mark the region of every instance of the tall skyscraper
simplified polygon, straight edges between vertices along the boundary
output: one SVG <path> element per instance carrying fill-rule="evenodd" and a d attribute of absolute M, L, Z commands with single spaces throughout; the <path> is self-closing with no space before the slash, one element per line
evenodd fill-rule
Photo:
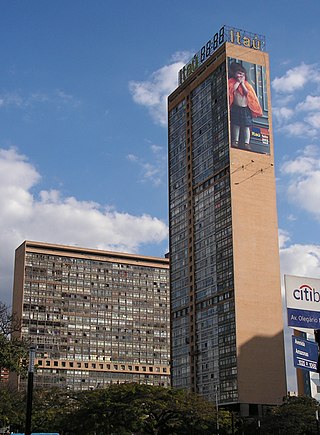
<path fill-rule="evenodd" d="M 168 98 L 169 140 L 169 190 L 171 313 L 172 330 L 171 353 L 172 364 L 171 369 L 173 387 L 188 388 L 222 404 L 240 408 L 242 415 L 256 412 L 259 405 L 280 403 L 286 392 L 284 354 L 282 306 L 280 291 L 279 253 L 271 111 L 269 63 L 264 37 L 224 26 L 201 49 L 179 73 L 179 86 Z"/>
<path fill-rule="evenodd" d="M 94 389 L 112 383 L 135 382 L 166 386 L 170 385 L 169 350 L 169 264 L 168 259 L 42 243 L 26 241 L 16 249 L 15 262 L 13 301 L 13 310 L 22 320 L 21 336 L 28 339 L 36 348 L 36 363 L 35 384 L 44 387 L 56 386 L 78 390 Z M 19 383 L 19 379 L 12 380 Z"/>

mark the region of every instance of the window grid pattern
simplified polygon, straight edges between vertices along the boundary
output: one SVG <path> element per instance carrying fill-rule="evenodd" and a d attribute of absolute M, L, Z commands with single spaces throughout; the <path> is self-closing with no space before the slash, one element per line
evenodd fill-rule
<path fill-rule="evenodd" d="M 196 358 L 196 386 L 199 393 L 214 401 L 217 387 L 219 388 L 219 402 L 236 402 L 238 398 L 237 385 L 237 371 L 235 329 L 235 315 L 233 281 L 233 259 L 230 184 L 229 171 L 229 143 L 226 68 L 223 63 L 210 76 L 191 92 L 190 101 L 191 109 L 192 156 L 193 212 L 193 262 L 196 309 L 196 349 L 194 357 Z M 172 322 L 172 384 L 177 387 L 190 387 L 189 358 L 189 332 L 190 311 L 186 303 L 189 290 L 187 275 L 181 276 L 182 273 L 189 273 L 173 255 L 179 245 L 174 237 L 174 222 L 171 215 L 178 212 L 177 207 L 170 197 L 171 217 L 170 226 L 171 243 L 170 247 L 172 272 L 171 283 L 172 300 L 176 302 L 172 307 L 173 311 Z M 186 131 L 181 129 L 176 131 L 175 141 L 183 140 Z M 170 193 L 176 181 L 175 172 L 170 169 Z M 183 198 L 179 209 L 184 211 L 187 207 L 188 198 Z M 188 215 L 181 214 L 180 226 L 184 218 L 186 229 L 188 224 Z M 187 262 L 189 253 L 186 244 L 183 259 Z M 169 134 L 169 159 L 173 145 Z M 186 152 L 180 160 L 186 168 Z M 180 296 L 185 290 L 186 300 Z M 181 180 L 187 189 L 187 180 Z"/>
<path fill-rule="evenodd" d="M 186 387 L 189 382 L 189 352 L 186 344 L 188 339 L 189 321 L 186 314 L 189 310 L 189 277 L 188 254 L 188 229 L 187 206 L 187 174 L 186 151 L 186 130 L 187 126 L 186 117 L 186 101 L 184 100 L 169 113 L 169 191 L 170 200 L 169 202 L 170 226 L 170 266 L 171 298 L 171 308 L 174 318 L 172 332 L 172 339 L 173 343 L 172 350 L 174 354 L 172 358 L 172 366 L 174 366 L 178 376 L 172 379 L 173 387 Z"/>
<path fill-rule="evenodd" d="M 127 380 L 164 385 L 169 385 L 169 349 L 170 345 L 168 269 L 122 263 L 98 261 L 26 252 L 25 279 L 23 298 L 23 335 L 28 336 L 37 349 L 38 370 L 36 380 L 39 384 L 48 385 L 52 383 L 79 389 L 95 388 L 97 384 Z M 83 370 L 87 367 L 98 370 Z"/>

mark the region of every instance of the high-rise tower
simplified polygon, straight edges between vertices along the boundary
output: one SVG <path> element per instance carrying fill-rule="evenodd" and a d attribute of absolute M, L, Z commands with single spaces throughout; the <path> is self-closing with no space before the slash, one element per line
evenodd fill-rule
<path fill-rule="evenodd" d="M 172 387 L 189 388 L 215 401 L 217 396 L 220 404 L 240 405 L 242 414 L 254 413 L 258 405 L 279 403 L 286 392 L 284 361 L 282 306 L 280 292 L 278 237 L 270 92 L 269 62 L 264 37 L 224 26 L 214 35 L 179 73 L 179 86 L 168 98 L 169 131 L 169 182 L 172 343 Z"/>

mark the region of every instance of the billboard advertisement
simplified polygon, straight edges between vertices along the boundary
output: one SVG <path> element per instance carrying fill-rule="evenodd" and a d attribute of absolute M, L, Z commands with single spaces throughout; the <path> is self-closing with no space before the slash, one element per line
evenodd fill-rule
<path fill-rule="evenodd" d="M 320 279 L 316 279 L 289 275 L 284 276 L 285 283 L 286 301 L 288 322 L 288 326 L 298 328 L 320 329 Z"/>
<path fill-rule="evenodd" d="M 266 67 L 260 65 L 229 57 L 228 60 L 228 92 L 230 123 L 231 139 L 231 147 L 263 154 L 270 154 L 270 138 L 268 114 L 268 99 L 267 88 Z"/>
<path fill-rule="evenodd" d="M 317 371 L 318 351 L 318 345 L 315 343 L 302 338 L 296 336 L 292 336 L 293 354 L 293 359 L 295 368 L 305 369 L 304 370 L 316 372 Z"/>

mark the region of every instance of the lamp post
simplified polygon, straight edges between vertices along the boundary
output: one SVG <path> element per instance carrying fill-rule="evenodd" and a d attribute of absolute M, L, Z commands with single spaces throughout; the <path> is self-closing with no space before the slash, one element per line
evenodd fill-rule
<path fill-rule="evenodd" d="M 25 431 L 25 435 L 31 435 L 31 431 L 32 411 L 33 389 L 34 366 L 35 356 L 35 348 L 34 346 L 30 346 L 29 351 L 29 361 L 28 374 L 27 395 L 27 403 L 26 416 Z"/>
<path fill-rule="evenodd" d="M 217 435 L 219 435 L 219 418 L 218 420 L 219 415 L 219 411 L 218 396 L 219 386 L 217 385 L 215 385 L 215 393 L 216 409 L 216 421 Z"/>
<path fill-rule="evenodd" d="M 258 419 L 257 424 L 257 431 L 259 435 L 261 432 L 261 423 L 260 419 Z"/>

